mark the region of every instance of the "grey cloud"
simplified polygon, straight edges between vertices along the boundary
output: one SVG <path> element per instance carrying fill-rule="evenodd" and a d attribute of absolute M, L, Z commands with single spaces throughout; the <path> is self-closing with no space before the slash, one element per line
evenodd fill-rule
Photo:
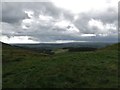
<path fill-rule="evenodd" d="M 118 30 L 120 35 L 120 2 L 119 0 L 118 7 L 118 27 L 119 29 Z"/>
<path fill-rule="evenodd" d="M 66 19 L 70 19 L 72 18 L 72 14 L 71 14 L 68 12 L 59 8 L 57 8 L 50 2 L 3 2 L 2 5 L 2 21 L 5 22 L 12 23 L 16 23 L 25 18 L 26 16 L 24 12 L 22 11 L 27 10 L 33 10 L 35 12 L 35 16 L 38 17 L 39 14 L 47 15 L 52 16 L 57 19 L 58 18 L 62 15 L 60 14 L 63 13 L 63 14 Z"/>
<path fill-rule="evenodd" d="M 79 17 L 74 23 L 79 29 L 82 33 L 88 34 L 89 33 L 93 34 L 98 33 L 96 32 L 100 30 L 96 27 L 93 27 L 91 30 L 88 26 L 89 19 L 90 21 L 91 19 L 100 20 L 102 22 L 104 23 L 102 24 L 115 24 L 117 27 L 117 23 L 118 19 L 117 17 L 118 13 L 115 8 L 110 7 L 110 8 L 107 9 L 101 12 L 97 11 L 92 11 L 85 13 L 80 13 L 79 15 L 80 19 Z"/>
<path fill-rule="evenodd" d="M 100 19 L 103 23 L 113 23 L 117 21 L 118 19 L 117 15 L 118 17 L 118 13 L 116 9 L 117 8 L 111 7 L 110 7 L 104 11 L 99 13 L 99 10 L 97 13 L 93 13 L 92 17 L 96 19 Z"/>
<path fill-rule="evenodd" d="M 99 30 L 99 29 L 95 27 L 91 28 L 88 27 L 88 21 L 92 19 L 101 20 L 104 24 L 108 23 L 115 24 L 117 27 L 117 13 L 115 9 L 111 7 L 107 9 L 102 12 L 96 11 L 98 12 L 92 11 L 88 12 L 79 14 L 79 18 L 75 21 L 72 19 L 74 19 L 74 15 L 68 11 L 56 7 L 50 2 L 42 2 L 38 3 L 24 2 L 10 2 L 8 3 L 3 3 L 2 10 L 2 21 L 4 24 L 5 25 L 3 29 L 3 35 L 10 36 L 30 36 L 34 37 L 29 39 L 31 39 L 39 41 L 48 41 L 65 40 L 73 40 L 90 41 L 106 41 L 110 40 L 112 41 L 117 40 L 116 37 L 111 36 L 103 37 L 98 36 L 94 37 L 81 37 L 80 34 L 96 34 Z M 62 14 L 64 19 L 72 22 L 80 31 L 80 33 L 67 33 L 65 28 L 64 29 L 57 27 L 56 27 L 52 24 L 51 23 L 53 22 L 48 23 L 47 26 L 42 25 L 42 21 L 41 24 L 35 25 L 33 23 L 32 28 L 31 28 L 27 30 L 23 30 L 20 26 L 20 23 L 23 19 L 28 18 L 24 12 L 22 11 L 29 9 L 27 10 L 32 10 L 36 13 L 35 14 L 36 19 L 39 15 L 39 14 L 46 15 L 53 17 L 55 20 L 60 18 Z M 12 33 L 13 32 L 15 33 Z"/>
<path fill-rule="evenodd" d="M 25 18 L 25 15 L 22 10 L 20 5 L 18 4 L 13 3 L 9 2 L 4 2 L 6 3 L 2 3 L 2 22 L 12 23 L 16 23 L 20 21 L 18 20 L 21 20 Z"/>
<path fill-rule="evenodd" d="M 3 30 L 2 34 L 4 35 L 11 36 L 25 36 L 23 35 L 33 36 L 39 38 L 43 38 L 43 40 L 47 39 L 49 40 L 55 38 L 57 39 L 57 34 L 58 35 L 59 35 L 58 37 L 62 37 L 62 35 L 58 33 L 60 32 L 58 31 L 52 30 L 53 28 L 54 27 L 49 25 L 47 26 L 38 25 L 36 26 L 33 25 L 33 28 L 28 30 L 23 30 L 20 26 L 20 21 L 21 21 L 26 18 L 28 18 L 24 12 L 22 11 L 27 10 L 33 10 L 35 13 L 35 17 L 38 18 L 39 14 L 47 15 L 51 16 L 55 19 L 59 19 L 61 16 L 62 14 L 65 19 L 71 20 L 73 19 L 73 15 L 69 12 L 61 9 L 60 8 L 56 8 L 51 2 L 42 2 L 38 3 L 38 2 L 33 3 L 29 2 L 8 2 L 6 3 L 2 3 L 2 21 L 4 25 L 3 26 Z M 57 29 L 59 29 L 58 27 Z"/>

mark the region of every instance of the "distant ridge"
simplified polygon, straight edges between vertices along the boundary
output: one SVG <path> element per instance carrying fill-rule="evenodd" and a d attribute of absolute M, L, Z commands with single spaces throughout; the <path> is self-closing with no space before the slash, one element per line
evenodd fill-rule
<path fill-rule="evenodd" d="M 7 44 L 0 41 L 0 44 L 2 44 L 2 47 L 3 49 L 10 48 L 12 49 L 13 48 L 13 49 L 16 48 L 16 49 L 21 49 L 21 50 L 24 50 L 25 49 L 24 47 L 16 46 L 16 45 Z M 103 48 L 99 48 L 99 50 L 115 50 L 115 49 L 118 49 L 118 47 L 120 46 L 120 43 L 116 43 L 116 44 L 108 45 L 109 46 L 103 47 Z M 26 48 L 26 49 L 28 49 Z"/>

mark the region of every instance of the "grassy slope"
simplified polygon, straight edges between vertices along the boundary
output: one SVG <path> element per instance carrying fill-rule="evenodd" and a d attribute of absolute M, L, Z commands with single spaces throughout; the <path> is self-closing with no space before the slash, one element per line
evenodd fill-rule
<path fill-rule="evenodd" d="M 117 76 L 118 70 L 117 72 L 118 62 L 118 52 L 116 46 L 118 45 L 113 45 L 97 51 L 89 52 L 66 52 L 60 53 L 53 55 L 46 55 L 37 53 L 30 51 L 24 50 L 6 45 L 3 45 L 3 88 L 11 87 L 16 88 L 49 88 L 47 87 L 62 88 L 66 87 L 69 88 L 74 87 L 83 88 L 90 87 L 88 88 L 95 87 L 99 87 L 97 88 L 103 87 L 107 88 L 108 87 L 117 87 L 118 78 Z"/>

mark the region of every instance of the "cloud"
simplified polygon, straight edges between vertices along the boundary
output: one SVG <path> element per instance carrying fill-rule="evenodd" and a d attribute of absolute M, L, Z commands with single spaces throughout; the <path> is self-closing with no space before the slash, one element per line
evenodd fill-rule
<path fill-rule="evenodd" d="M 61 10 L 60 8 L 56 8 L 51 2 L 3 2 L 2 5 L 2 15 L 3 13 L 2 18 L 2 20 L 3 22 L 14 23 L 18 22 L 26 17 L 26 13 L 29 13 L 26 11 L 31 11 L 29 10 L 35 11 L 35 15 L 37 18 L 39 14 L 47 15 L 51 16 L 55 16 L 53 17 L 57 18 L 61 16 L 61 12 L 66 18 L 70 19 L 72 17 L 69 13 L 68 15 L 69 12 L 64 11 L 66 10 Z"/>
<path fill-rule="evenodd" d="M 2 36 L 1 38 L 0 36 L 0 40 L 3 41 L 5 42 L 3 43 L 39 43 L 39 42 L 32 40 L 31 41 L 31 37 L 25 36 L 14 36 L 16 37 L 12 36 L 13 37 Z"/>
<path fill-rule="evenodd" d="M 101 1 L 95 0 L 78 0 L 80 1 L 72 0 L 59 0 L 55 1 L 57 0 L 52 0 L 53 3 L 58 7 L 60 7 L 71 11 L 72 13 L 77 14 L 84 12 L 88 12 L 89 11 L 94 10 L 98 11 L 103 10 L 109 7 L 115 7 L 116 6 L 117 8 L 116 4 L 117 6 L 118 0 L 99 0 Z"/>
<path fill-rule="evenodd" d="M 118 13 L 116 9 L 114 8 L 111 9 L 111 7 L 108 8 L 100 12 L 98 11 L 99 12 L 94 11 L 84 12 L 86 13 L 81 13 L 80 12 L 79 17 L 78 19 L 74 21 L 74 23 L 76 26 L 81 32 L 81 33 L 88 34 L 86 33 L 90 34 L 88 33 L 92 34 L 103 33 L 108 32 L 106 33 L 111 33 L 111 31 L 113 31 L 117 33 L 118 33 L 117 28 L 117 22 L 118 24 L 117 19 L 117 13 Z"/>
<path fill-rule="evenodd" d="M 116 7 L 106 4 L 107 5 L 109 5 L 105 8 L 97 11 L 95 10 L 89 10 L 84 12 L 74 13 L 71 11 L 67 9 L 56 6 L 56 4 L 52 2 L 36 2 L 38 3 L 32 2 L 7 2 L 5 3 L 4 1 L 2 8 L 2 22 L 1 20 L 2 26 L 2 33 L 8 42 L 18 42 L 16 41 L 17 39 L 19 43 L 21 41 L 19 40 L 25 39 L 27 43 L 28 42 L 33 42 L 31 41 L 40 42 L 55 42 L 79 41 L 106 41 L 110 40 L 111 41 L 115 41 L 117 38 L 117 13 Z M 29 40 L 28 38 L 30 37 L 31 39 Z M 23 37 L 22 38 L 22 39 L 19 38 Z M 3 42 L 5 39 L 3 40 L 2 38 Z M 15 41 L 13 40 L 14 38 L 15 40 Z"/>
<path fill-rule="evenodd" d="M 19 5 L 14 3 L 8 2 L 4 2 L 6 3 L 2 3 L 2 22 L 13 23 L 20 22 L 18 21 L 25 18 L 25 14 L 23 12 L 21 8 L 21 5 Z"/>
<path fill-rule="evenodd" d="M 115 24 L 110 24 L 106 23 L 108 24 L 102 24 L 104 23 L 99 20 L 97 20 L 91 19 L 88 23 L 88 24 L 90 27 L 90 28 L 94 30 L 95 29 L 96 30 L 95 33 L 98 34 L 108 34 L 112 33 L 113 35 L 113 32 L 117 33 L 117 26 L 116 28 Z"/>

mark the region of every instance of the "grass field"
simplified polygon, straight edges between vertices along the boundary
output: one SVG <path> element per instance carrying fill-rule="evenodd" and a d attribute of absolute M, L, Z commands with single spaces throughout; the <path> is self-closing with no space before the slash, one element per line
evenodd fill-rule
<path fill-rule="evenodd" d="M 21 48 L 14 47 L 7 45 L 3 44 L 3 71 L 3 83 L 2 81 L 3 88 L 117 88 L 118 86 L 118 44 L 117 44 L 100 49 L 95 51 L 77 52 L 59 51 L 63 53 L 59 53 L 58 49 L 55 54 L 51 55 L 38 53 L 34 51 L 19 49 Z"/>

